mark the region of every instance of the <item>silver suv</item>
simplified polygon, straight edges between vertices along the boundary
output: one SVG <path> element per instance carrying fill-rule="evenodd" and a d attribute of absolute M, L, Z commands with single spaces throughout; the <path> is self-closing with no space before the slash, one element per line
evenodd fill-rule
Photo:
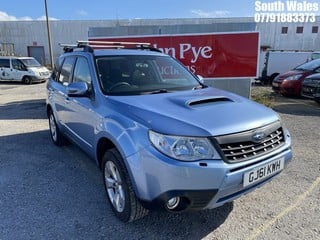
<path fill-rule="evenodd" d="M 136 49 L 126 49 L 129 45 L 125 43 L 108 43 L 115 49 L 95 50 L 85 43 L 79 43 L 78 46 L 65 47 L 65 52 L 58 60 L 51 78 L 48 82 L 47 112 L 52 140 L 57 145 L 62 145 L 66 138 L 75 143 L 91 157 L 102 169 L 107 198 L 114 213 L 120 220 L 127 222 L 142 218 L 150 209 L 159 208 L 172 212 L 191 210 L 211 209 L 233 200 L 259 187 L 270 180 L 283 170 L 292 157 L 290 133 L 283 125 L 277 113 L 257 103 L 234 94 L 206 86 L 175 59 L 145 45 L 132 43 Z"/>

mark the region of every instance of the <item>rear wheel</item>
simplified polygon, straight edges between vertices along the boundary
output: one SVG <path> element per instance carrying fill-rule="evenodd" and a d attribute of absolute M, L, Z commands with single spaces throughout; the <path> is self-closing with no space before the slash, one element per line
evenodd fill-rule
<path fill-rule="evenodd" d="M 108 198 L 108 200 L 114 213 L 121 221 L 126 222 L 131 222 L 143 217 L 148 213 L 148 210 L 144 208 L 136 197 L 133 188 L 130 178 L 126 169 L 124 165 L 122 157 L 116 149 L 109 149 L 104 155 L 102 161 L 102 166 L 104 183 Z"/>
<path fill-rule="evenodd" d="M 53 113 L 51 109 L 48 114 L 49 124 L 50 133 L 51 137 L 52 140 L 55 145 L 60 146 L 65 142 L 65 140 L 58 127 Z"/>

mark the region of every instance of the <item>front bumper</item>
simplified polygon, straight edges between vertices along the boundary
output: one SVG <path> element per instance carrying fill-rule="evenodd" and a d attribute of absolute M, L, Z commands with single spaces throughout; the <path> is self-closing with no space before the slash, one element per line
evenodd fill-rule
<path fill-rule="evenodd" d="M 271 180 L 276 174 L 269 177 L 253 185 L 246 187 L 243 186 L 243 179 L 245 173 L 259 167 L 278 159 L 283 158 L 285 167 L 291 159 L 292 155 L 290 144 L 286 143 L 283 147 L 271 153 L 267 156 L 263 156 L 257 159 L 249 160 L 244 162 L 229 164 L 221 160 L 205 160 L 194 162 L 182 162 L 170 159 L 158 152 L 151 146 L 128 158 L 128 164 L 130 167 L 130 171 L 136 190 L 136 195 L 147 208 L 155 208 L 163 207 L 167 201 L 173 197 L 181 197 L 185 202 L 187 206 L 181 210 L 204 209 L 210 209 L 218 207 L 239 197 L 253 190 Z"/>
<path fill-rule="evenodd" d="M 46 77 L 36 76 L 32 76 L 31 79 L 32 83 L 39 82 L 44 82 L 48 80 L 50 78 Z"/>
<path fill-rule="evenodd" d="M 275 81 L 272 83 L 272 87 L 273 91 L 286 95 L 298 96 L 300 95 L 301 87 L 301 81 L 297 80 L 282 80 L 280 81 Z"/>
<path fill-rule="evenodd" d="M 314 98 L 314 96 L 316 93 L 320 93 L 320 87 L 313 85 L 304 85 L 302 86 L 301 95 L 308 98 Z"/>
<path fill-rule="evenodd" d="M 301 81 L 299 80 L 285 80 L 281 83 L 280 88 L 281 95 L 282 94 L 287 95 L 298 96 L 300 95 L 301 89 Z"/>

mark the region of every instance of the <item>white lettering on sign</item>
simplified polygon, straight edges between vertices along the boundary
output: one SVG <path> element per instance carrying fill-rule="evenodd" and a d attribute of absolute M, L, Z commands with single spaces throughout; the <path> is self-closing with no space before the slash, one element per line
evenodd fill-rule
<path fill-rule="evenodd" d="M 180 44 L 179 45 L 179 59 L 183 59 L 187 58 L 185 56 L 191 52 L 191 59 L 189 59 L 191 63 L 196 63 L 200 57 L 203 58 L 207 59 L 212 58 L 213 54 L 213 50 L 211 46 L 204 46 L 196 47 L 191 45 L 193 44 L 186 43 L 182 43 Z M 158 48 L 156 43 L 153 46 L 158 49 L 164 53 L 169 55 L 177 59 L 176 50 L 175 48 Z"/>
<path fill-rule="evenodd" d="M 178 70 L 174 68 L 172 67 L 174 66 L 162 66 L 160 69 L 161 74 L 164 75 L 174 75 L 179 74 Z"/>
<path fill-rule="evenodd" d="M 191 63 L 196 63 L 199 57 L 200 56 L 207 59 L 212 57 L 212 49 L 210 46 L 206 46 L 197 48 L 198 47 L 194 47 L 190 44 L 185 43 L 181 44 L 180 45 L 180 59 L 185 59 L 185 53 L 189 52 L 191 49 L 192 55 Z"/>

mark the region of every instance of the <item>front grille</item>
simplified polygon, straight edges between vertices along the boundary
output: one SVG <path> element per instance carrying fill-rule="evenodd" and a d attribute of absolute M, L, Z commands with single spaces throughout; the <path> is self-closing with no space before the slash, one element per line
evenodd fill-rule
<path fill-rule="evenodd" d="M 313 87 L 303 87 L 302 89 L 302 93 L 301 91 L 302 95 L 303 95 L 311 97 L 314 97 L 312 96 L 316 93 L 317 89 Z"/>
<path fill-rule="evenodd" d="M 276 124 L 272 124 L 265 127 L 246 132 L 233 134 L 229 135 L 221 136 L 215 138 L 219 145 L 222 153 L 225 160 L 230 163 L 234 163 L 244 161 L 261 156 L 262 156 L 271 152 L 282 146 L 285 142 L 283 130 L 279 122 Z M 254 141 L 253 137 L 257 132 L 264 135 L 263 139 L 258 142 Z"/>
<path fill-rule="evenodd" d="M 40 72 L 39 75 L 42 76 L 49 76 L 49 72 Z"/>

